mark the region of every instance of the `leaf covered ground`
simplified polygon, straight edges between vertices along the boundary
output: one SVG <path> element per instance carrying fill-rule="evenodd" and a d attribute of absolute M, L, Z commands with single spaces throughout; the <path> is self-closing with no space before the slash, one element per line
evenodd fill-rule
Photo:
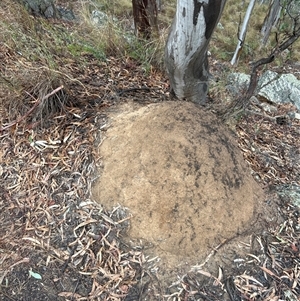
<path fill-rule="evenodd" d="M 238 256 L 233 252 L 227 251 L 231 264 L 214 270 L 206 269 L 207 263 L 221 252 L 223 246 L 213 249 L 204 262 L 191 268 L 188 274 L 179 274 L 162 283 L 162 274 L 156 258 L 145 256 L 142 244 L 132 248 L 124 240 L 131 214 L 122 207 L 109 211 L 91 199 L 91 186 L 97 177 L 97 169 L 102 163 L 96 149 L 101 144 L 107 121 L 105 112 L 121 102 L 134 101 L 141 103 L 161 102 L 168 99 L 168 81 L 162 71 L 136 58 L 145 45 L 130 49 L 130 55 L 120 55 L 115 43 L 103 52 L 101 46 L 90 48 L 91 41 L 84 39 L 84 33 L 93 33 L 92 27 L 83 32 L 80 24 L 34 18 L 21 10 L 18 4 L 3 0 L 0 9 L 1 22 L 0 59 L 0 195 L 0 300 L 241 300 L 296 300 L 300 294 L 299 279 L 299 243 L 300 231 L 299 209 L 285 194 L 278 198 L 276 187 L 300 185 L 299 161 L 300 123 L 296 118 L 283 124 L 277 123 L 272 114 L 251 114 L 240 118 L 236 125 L 237 138 L 246 160 L 252 168 L 256 178 L 264 188 L 271 191 L 270 198 L 277 204 L 278 213 L 262 232 L 250 235 L 248 242 L 238 243 L 244 257 Z M 289 106 L 278 107 L 277 115 L 283 115 L 290 110 Z M 218 76 L 223 70 L 217 68 L 212 70 Z M 262 113 L 261 109 L 254 104 L 252 109 Z M 212 98 L 211 107 L 220 100 Z"/>

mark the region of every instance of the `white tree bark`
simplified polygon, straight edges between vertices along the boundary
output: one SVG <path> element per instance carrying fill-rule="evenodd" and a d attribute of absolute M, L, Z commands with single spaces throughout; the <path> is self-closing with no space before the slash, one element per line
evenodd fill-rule
<path fill-rule="evenodd" d="M 245 39 L 247 31 L 248 24 L 255 4 L 256 0 L 250 0 L 242 26 L 242 27 L 240 30 L 239 36 L 238 39 L 239 39 L 235 52 L 231 61 L 232 66 L 233 65 L 236 65 L 238 61 Z"/>
<path fill-rule="evenodd" d="M 191 101 L 202 104 L 206 102 L 208 87 L 209 72 L 208 69 L 207 50 L 210 39 L 222 13 L 226 0 L 177 0 L 177 8 L 176 13 L 167 42 L 165 52 L 165 62 L 170 81 L 171 90 L 178 99 Z"/>

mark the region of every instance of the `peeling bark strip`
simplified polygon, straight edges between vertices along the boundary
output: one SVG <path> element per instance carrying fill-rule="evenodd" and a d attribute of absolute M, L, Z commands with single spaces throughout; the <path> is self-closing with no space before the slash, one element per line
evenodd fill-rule
<path fill-rule="evenodd" d="M 224 4 L 222 0 L 213 0 L 215 1 L 210 1 L 209 0 L 208 5 L 204 5 L 204 14 L 206 26 L 206 31 L 205 33 L 206 39 L 210 39 L 211 36 L 218 22 L 222 12 Z"/>
<path fill-rule="evenodd" d="M 222 7 L 222 0 L 208 1 L 208 4 L 206 1 L 202 1 L 194 0 L 194 5 L 193 24 L 197 26 L 198 17 L 201 7 L 203 7 L 204 16 L 206 25 L 206 29 L 205 34 L 206 39 L 209 39 L 216 25 L 218 20 L 219 20 L 220 10 Z"/>
<path fill-rule="evenodd" d="M 198 0 L 194 0 L 194 7 L 193 20 L 193 24 L 196 26 L 197 25 L 198 17 L 202 4 L 203 3 L 198 2 Z"/>
<path fill-rule="evenodd" d="M 208 70 L 207 49 L 212 34 L 223 10 L 226 0 L 193 0 L 193 3 L 189 0 L 177 0 L 177 9 L 165 49 L 165 62 L 170 81 L 171 90 L 178 99 L 184 99 L 198 103 L 205 104 L 208 88 L 208 80 L 209 74 Z"/>

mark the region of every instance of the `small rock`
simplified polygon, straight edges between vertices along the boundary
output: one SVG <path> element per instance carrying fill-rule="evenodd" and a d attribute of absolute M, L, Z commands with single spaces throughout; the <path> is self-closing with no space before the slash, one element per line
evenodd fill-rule
<path fill-rule="evenodd" d="M 258 95 L 264 97 L 270 101 L 270 102 L 279 104 L 290 103 L 294 104 L 300 111 L 300 102 L 299 98 L 300 92 L 300 81 L 292 74 L 285 74 L 279 75 L 278 73 L 271 71 L 267 71 L 260 77 L 259 81 L 257 91 L 258 89 Z"/>
<path fill-rule="evenodd" d="M 57 7 L 58 13 L 59 11 L 60 18 L 66 21 L 72 21 L 76 19 L 76 18 L 73 11 L 72 10 L 61 7 Z"/>
<path fill-rule="evenodd" d="M 293 184 L 289 185 L 281 185 L 277 187 L 277 192 L 283 201 L 291 202 L 294 205 L 300 208 L 300 186 L 296 184 Z"/>
<path fill-rule="evenodd" d="M 226 87 L 229 92 L 235 96 L 240 95 L 241 92 L 247 90 L 250 82 L 250 75 L 249 75 L 242 73 L 231 73 L 228 77 L 228 84 Z"/>
<path fill-rule="evenodd" d="M 259 96 L 274 104 L 279 104 L 292 103 L 300 112 L 300 81 L 292 74 L 283 74 L 281 75 L 275 72 L 271 71 L 267 71 L 259 78 L 258 85 L 256 91 L 256 96 Z M 231 73 L 228 78 L 228 84 L 226 87 L 229 92 L 235 96 L 237 96 L 247 90 L 250 82 L 250 75 L 242 73 Z M 266 109 L 271 111 L 274 109 L 266 106 Z"/>
<path fill-rule="evenodd" d="M 277 108 L 275 106 L 262 102 L 260 105 L 262 109 L 266 112 L 271 113 L 275 113 L 277 112 Z"/>
<path fill-rule="evenodd" d="M 94 10 L 91 15 L 91 19 L 94 25 L 100 26 L 100 27 L 105 25 L 108 21 L 108 17 L 106 13 L 102 12 L 103 11 Z"/>
<path fill-rule="evenodd" d="M 299 113 L 295 113 L 293 117 L 296 119 L 300 120 L 300 114 Z"/>

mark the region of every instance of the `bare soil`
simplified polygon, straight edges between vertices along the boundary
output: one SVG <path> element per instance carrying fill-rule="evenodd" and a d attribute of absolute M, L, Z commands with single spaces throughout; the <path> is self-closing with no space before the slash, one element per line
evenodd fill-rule
<path fill-rule="evenodd" d="M 261 206 L 266 198 L 262 189 L 254 180 L 232 135 L 211 113 L 192 103 L 170 101 L 144 106 L 125 104 L 110 114 L 110 124 L 99 150 L 99 155 L 102 159 L 103 165 L 100 171 L 100 177 L 93 189 L 93 195 L 96 200 L 111 210 L 119 204 L 128 208 L 132 215 L 129 239 L 135 241 L 142 240 L 149 248 L 152 256 L 159 256 L 168 268 L 180 267 L 190 261 L 195 263 L 215 247 L 252 228 L 261 210 Z"/>

